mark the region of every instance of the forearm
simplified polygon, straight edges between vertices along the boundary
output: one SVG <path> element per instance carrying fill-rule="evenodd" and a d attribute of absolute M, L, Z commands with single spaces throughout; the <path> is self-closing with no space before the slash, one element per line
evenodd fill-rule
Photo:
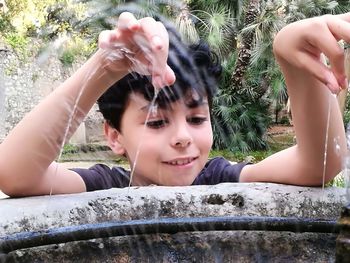
<path fill-rule="evenodd" d="M 301 158 L 310 176 L 323 177 L 323 169 L 325 169 L 325 179 L 331 179 L 341 170 L 342 160 L 346 150 L 346 142 L 343 122 L 339 107 L 336 98 L 323 83 L 304 70 L 292 66 L 284 61 L 279 61 L 282 70 L 284 74 L 288 91 L 291 102 L 292 117 L 297 140 L 297 148 L 298 158 Z"/>
<path fill-rule="evenodd" d="M 113 79 L 103 65 L 102 52 L 98 51 L 95 55 L 90 58 L 74 75 L 65 82 L 46 98 L 29 113 L 24 118 L 11 132 L 0 146 L 0 190 L 4 184 L 25 184 L 35 183 L 39 177 L 43 174 L 52 161 L 56 159 L 64 141 L 68 140 L 70 136 L 76 129 L 98 98 L 108 87 L 125 74 L 125 71 L 116 72 Z"/>
<path fill-rule="evenodd" d="M 342 161 L 346 152 L 346 142 L 343 122 L 337 101 L 332 93 L 336 93 L 347 86 L 344 67 L 344 52 L 337 42 L 341 39 L 350 41 L 349 37 L 350 27 L 347 21 L 350 20 L 350 13 L 343 16 L 324 16 L 298 21 L 287 26 L 278 33 L 274 41 L 274 53 L 284 75 L 290 99 L 294 127 L 297 141 L 297 145 L 275 154 L 258 164 L 249 166 L 242 170 L 241 181 L 263 181 L 284 183 L 300 185 L 319 185 L 330 180 L 340 172 L 342 167 Z M 330 64 L 330 68 L 321 60 L 322 54 L 326 56 Z"/>

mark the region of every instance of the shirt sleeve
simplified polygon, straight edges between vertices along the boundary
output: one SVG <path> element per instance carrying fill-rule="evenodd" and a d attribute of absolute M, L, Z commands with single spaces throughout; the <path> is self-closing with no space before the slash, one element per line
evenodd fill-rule
<path fill-rule="evenodd" d="M 192 185 L 213 185 L 226 182 L 239 182 L 240 173 L 243 168 L 248 163 L 241 162 L 243 163 L 231 164 L 229 161 L 222 157 L 217 157 L 207 162 L 204 168 L 194 181 Z"/>
<path fill-rule="evenodd" d="M 113 167 L 112 169 L 106 165 L 102 164 L 97 164 L 87 169 L 78 168 L 70 169 L 77 173 L 81 176 L 86 186 L 87 191 L 91 191 L 102 190 L 113 188 L 121 188 L 129 186 L 129 173 L 124 169 L 120 167 Z"/>

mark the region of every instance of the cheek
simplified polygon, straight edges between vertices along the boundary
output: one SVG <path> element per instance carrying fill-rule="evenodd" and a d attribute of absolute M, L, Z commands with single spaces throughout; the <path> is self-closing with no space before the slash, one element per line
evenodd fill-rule
<path fill-rule="evenodd" d="M 213 140 L 213 136 L 211 126 L 208 125 L 208 126 L 203 129 L 200 130 L 195 137 L 196 138 L 197 146 L 203 150 L 201 151 L 208 152 L 209 152 L 212 146 Z"/>
<path fill-rule="evenodd" d="M 133 145 L 130 148 L 130 154 L 132 154 L 132 159 L 134 160 L 137 154 L 139 159 L 146 160 L 154 159 L 158 152 L 163 150 L 164 148 L 164 144 L 161 139 L 153 136 L 149 136 L 147 135 L 149 134 L 145 133 L 141 136 L 139 135 L 134 137 L 134 139 L 129 141 L 129 145 Z"/>

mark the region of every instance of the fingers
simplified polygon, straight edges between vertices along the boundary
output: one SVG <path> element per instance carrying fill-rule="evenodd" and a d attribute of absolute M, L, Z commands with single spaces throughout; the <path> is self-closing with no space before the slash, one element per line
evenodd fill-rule
<path fill-rule="evenodd" d="M 309 46 L 304 49 L 312 56 L 306 56 L 299 59 L 304 61 L 302 63 L 305 67 L 308 67 L 312 74 L 326 85 L 334 93 L 338 93 L 341 88 L 347 88 L 348 82 L 345 71 L 344 60 L 344 49 L 340 46 L 338 41 L 342 39 L 347 42 L 350 42 L 350 18 L 350 14 L 346 14 L 338 16 L 327 15 L 313 19 L 310 23 L 311 26 L 307 37 Z M 323 52 L 329 60 L 330 68 L 326 66 L 321 62 L 314 58 Z"/>
<path fill-rule="evenodd" d="M 333 72 L 329 67 L 318 59 L 318 58 L 310 56 L 303 56 L 302 59 L 301 68 L 305 69 L 305 71 L 309 71 L 312 75 L 320 81 L 327 86 L 330 91 L 335 94 L 339 93 L 340 89 L 340 87 L 338 83 L 338 81 Z"/>
<path fill-rule="evenodd" d="M 101 49 L 106 49 L 104 50 L 110 49 L 111 45 L 111 43 L 113 43 L 117 37 L 115 32 L 111 30 L 104 30 L 106 31 L 102 31 L 99 36 L 98 44 Z"/>
<path fill-rule="evenodd" d="M 168 33 L 163 24 L 149 17 L 144 18 L 137 20 L 134 15 L 128 12 L 124 12 L 119 16 L 116 30 L 104 31 L 100 34 L 99 41 L 99 47 L 104 49 L 111 50 L 115 49 L 117 47 L 122 47 L 132 51 L 135 56 L 130 60 L 131 69 L 141 74 L 151 75 L 153 85 L 157 88 L 173 84 L 175 78 L 173 72 L 167 64 L 169 45 L 169 38 Z"/>
<path fill-rule="evenodd" d="M 112 49 L 116 42 L 120 42 L 120 44 L 127 44 L 128 40 L 128 35 L 132 34 L 140 29 L 140 24 L 138 20 L 134 17 L 134 15 L 128 12 L 123 12 L 119 17 L 118 19 L 117 26 L 116 30 L 106 30 L 101 32 L 99 36 L 99 47 L 103 49 Z"/>
<path fill-rule="evenodd" d="M 166 68 L 165 77 L 164 77 L 165 79 L 165 83 L 168 85 L 166 86 L 170 85 L 174 84 L 174 83 L 176 79 L 176 78 L 175 74 L 171 68 L 167 65 Z"/>
<path fill-rule="evenodd" d="M 320 66 L 316 68 L 316 65 L 310 65 L 310 69 L 316 72 L 316 76 L 323 82 L 325 83 L 332 92 L 339 92 L 340 88 L 344 88 L 347 86 L 347 82 L 345 73 L 344 60 L 344 52 L 343 48 L 339 45 L 337 40 L 334 35 L 336 33 L 332 31 L 330 27 L 324 23 L 320 26 L 327 30 L 322 30 L 322 34 L 320 34 L 316 31 L 315 33 L 316 35 L 310 39 L 312 46 L 316 46 L 329 60 L 331 71 L 329 68 L 322 74 L 321 68 L 325 70 L 325 68 L 326 60 L 322 61 Z M 313 59 L 311 56 L 311 60 Z M 312 53 L 312 51 L 309 52 Z"/>
<path fill-rule="evenodd" d="M 134 15 L 128 12 L 122 12 L 118 18 L 117 26 L 118 30 L 126 31 L 130 31 L 135 32 L 140 29 L 140 22 L 136 19 Z"/>
<path fill-rule="evenodd" d="M 149 64 L 147 66 L 152 76 L 152 82 L 157 89 L 170 84 L 166 76 L 166 72 L 169 72 L 170 67 L 167 67 L 167 62 L 169 43 L 169 39 L 167 31 L 163 24 L 150 17 L 143 18 L 138 21 L 131 13 L 125 12 L 120 15 L 118 22 L 118 29 L 125 31 L 130 31 L 134 33 L 132 37 L 135 43 L 143 53 L 143 56 L 148 60 Z"/>
<path fill-rule="evenodd" d="M 342 88 L 346 88 L 348 84 L 346 75 L 345 71 L 344 60 L 345 56 L 344 55 L 344 50 L 335 42 L 341 39 L 350 44 L 350 24 L 347 20 L 341 19 L 337 16 L 326 16 L 327 25 L 333 37 L 333 41 L 329 43 L 329 46 L 333 48 L 326 51 L 325 50 L 325 54 L 329 57 L 332 69 L 337 79 L 339 84 Z M 347 16 L 342 16 L 350 21 L 349 13 Z M 329 36 L 330 39 L 332 36 Z"/>
<path fill-rule="evenodd" d="M 142 31 L 142 37 L 136 34 L 134 38 L 138 43 L 145 54 L 150 63 L 150 67 L 152 78 L 152 84 L 157 88 L 161 88 L 170 84 L 166 77 L 166 73 L 169 69 L 167 66 L 167 62 L 169 47 L 169 38 L 168 33 L 166 29 L 162 23 L 156 21 L 152 18 L 144 18 L 140 20 L 141 27 L 140 31 Z"/>

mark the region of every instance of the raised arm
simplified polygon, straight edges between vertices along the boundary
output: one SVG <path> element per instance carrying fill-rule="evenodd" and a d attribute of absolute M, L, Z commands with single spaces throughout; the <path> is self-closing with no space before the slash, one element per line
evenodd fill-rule
<path fill-rule="evenodd" d="M 79 175 L 72 171 L 66 169 L 54 161 L 57 157 L 64 140 L 69 139 L 98 98 L 114 83 L 121 78 L 131 70 L 144 74 L 151 75 L 154 86 L 171 85 L 175 80 L 174 74 L 166 63 L 168 52 L 168 35 L 163 25 L 149 17 L 138 20 L 130 13 L 124 13 L 119 17 L 117 28 L 111 31 L 105 31 L 100 34 L 99 44 L 100 48 L 80 69 L 31 111 L 11 132 L 0 146 L 0 190 L 11 196 L 39 195 L 53 193 L 66 193 L 81 192 L 86 190 L 85 185 Z M 69 124 L 69 131 L 66 130 Z"/>
<path fill-rule="evenodd" d="M 323 181 L 327 182 L 333 178 L 341 171 L 342 163 L 346 150 L 346 142 L 342 117 L 334 94 L 338 93 L 340 89 L 348 86 L 344 68 L 344 52 L 337 42 L 341 39 L 350 42 L 350 14 L 336 16 L 328 15 L 300 21 L 288 25 L 279 32 L 274 41 L 274 53 L 284 75 L 290 98 L 293 120 L 297 141 L 297 145 L 281 152 L 277 153 L 257 164 L 245 167 L 241 176 L 241 181 L 262 181 L 315 186 L 322 185 Z M 330 67 L 326 66 L 321 58 L 322 52 L 329 59 Z"/>

